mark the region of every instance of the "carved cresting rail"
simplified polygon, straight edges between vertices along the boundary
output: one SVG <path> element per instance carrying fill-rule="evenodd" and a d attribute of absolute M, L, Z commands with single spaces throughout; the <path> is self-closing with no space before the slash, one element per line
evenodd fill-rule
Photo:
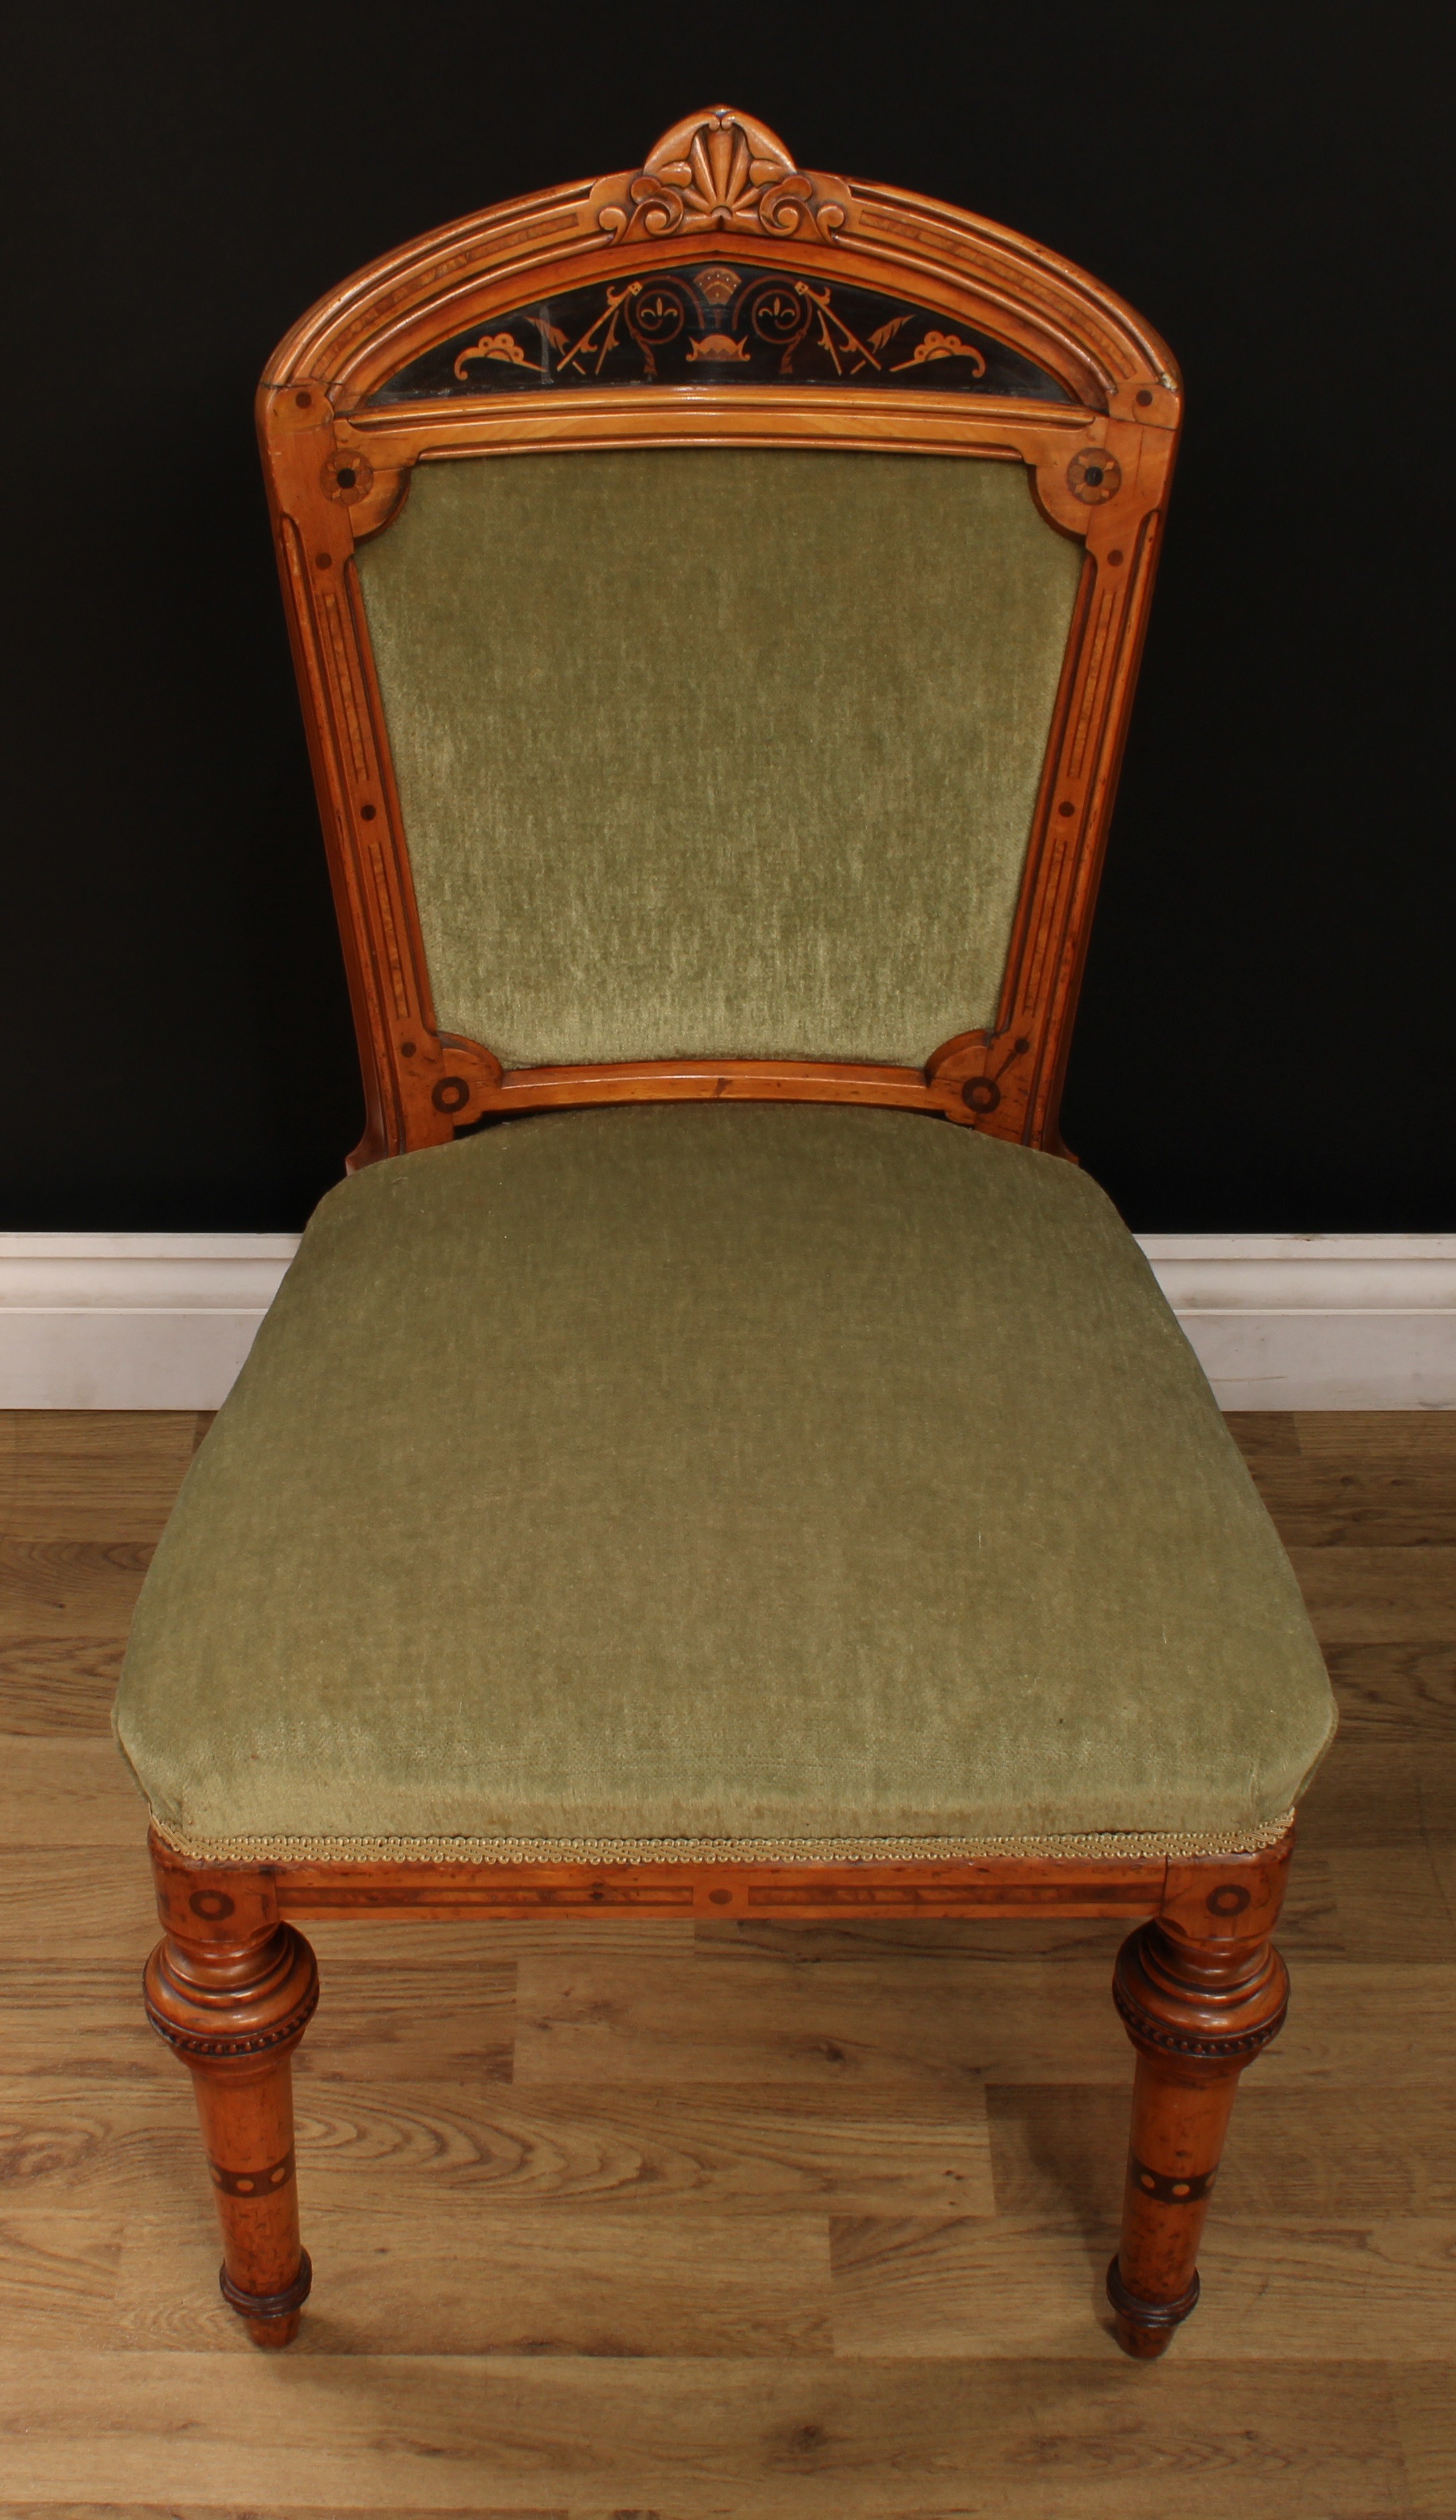
<path fill-rule="evenodd" d="M 448 1139 L 499 1112 L 606 1101 L 721 1098 L 859 1101 L 923 1110 L 1031 1145 L 1054 1147 L 1061 1076 L 1147 608 L 1181 407 L 1176 374 L 1164 344 L 1114 293 L 1048 250 L 964 211 L 888 188 L 799 169 L 777 137 L 748 115 L 718 106 L 675 125 L 638 169 L 508 202 L 435 233 L 372 266 L 312 311 L 280 347 L 259 395 L 259 424 L 360 1040 L 370 1117 L 353 1163 Z M 504 1071 L 488 1046 L 438 1032 L 397 794 L 353 560 L 356 545 L 397 515 L 416 464 L 496 453 L 700 444 L 846 447 L 1023 463 L 1043 515 L 1086 553 L 995 1022 L 944 1043 L 922 1070 L 866 1063 L 693 1059 Z"/>
<path fill-rule="evenodd" d="M 625 242 L 635 233 L 655 239 L 714 231 L 757 232 L 781 239 L 813 236 L 831 244 L 845 227 L 852 211 L 847 189 L 835 179 L 800 171 L 775 134 L 752 118 L 725 107 L 685 118 L 661 137 L 639 173 L 629 178 L 608 178 L 594 188 L 590 202 L 601 231 Z"/>

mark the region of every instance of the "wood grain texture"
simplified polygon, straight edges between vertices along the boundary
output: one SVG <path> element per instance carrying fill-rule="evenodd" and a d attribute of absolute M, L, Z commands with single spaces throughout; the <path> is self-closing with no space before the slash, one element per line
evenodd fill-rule
<path fill-rule="evenodd" d="M 10 1849 L 73 1844 L 79 1847 L 135 1848 L 139 1816 L 146 1817 L 139 1792 L 122 1766 L 110 1737 L 65 1732 L 50 1735 L 11 1737 L 0 1760 L 0 1845 Z"/>
<path fill-rule="evenodd" d="M 588 2511 L 578 2504 L 573 2512 L 560 2507 L 550 2510 L 515 2502 L 508 2508 L 473 2505 L 469 2511 L 414 2505 L 407 2509 L 398 2502 L 343 2505 L 333 2498 L 326 2506 L 291 2503 L 287 2510 L 276 2504 L 265 2505 L 250 2500 L 245 2509 L 236 2503 L 211 2502 L 204 2506 L 169 2498 L 164 2505 L 154 2501 L 20 2502 L 0 2501 L 0 2520 L 623 2520 L 620 2512 Z M 657 2520 L 657 2514 L 633 2514 L 633 2520 Z"/>
<path fill-rule="evenodd" d="M 1456 1737 L 1406 1743 L 1382 1740 L 1362 1743 L 1338 1736 L 1301 1810 L 1302 1845 L 1313 1849 L 1368 1850 L 1432 1845 L 1450 1832 L 1456 1805 Z"/>
<path fill-rule="evenodd" d="M 553 2210 L 611 2209 L 616 2216 L 994 2212 L 989 2129 L 983 2111 L 900 2092 L 891 2106 L 800 2088 L 781 2099 L 658 2086 L 645 2092 L 566 2084 L 524 2093 L 489 2081 L 403 2083 L 320 2076 L 296 2082 L 295 2116 L 312 2209 L 396 2221 L 438 2209 L 442 2199 Z M 191 2228 L 203 2185 L 187 2091 L 174 2078 L 0 2077 L 0 2193 L 6 2210 L 176 2217 Z"/>
<path fill-rule="evenodd" d="M 893 1967 L 848 1961 L 830 1971 L 806 1970 L 785 1988 L 770 1972 L 673 1964 L 534 1959 L 523 1954 L 519 1973 L 514 2080 L 518 2088 L 569 2078 L 641 2086 L 665 2079 L 709 2086 L 855 2088 L 872 2086 L 973 2094 L 988 2081 L 1003 2079 L 1008 2055 L 1029 2073 L 1127 2086 L 1128 2069 L 1124 2038 L 1107 1997 L 1107 1972 L 1096 1963 L 1064 1963 L 1051 1982 L 1036 1963 L 1004 1963 L 971 2008 L 962 2000 L 968 1964 L 955 1958 L 909 1957 Z"/>
<path fill-rule="evenodd" d="M 1456 2513 L 1456 2424 L 1451 2413 L 1456 2395 L 1456 2345 L 1452 2345 L 1445 2368 L 1427 2366 L 1397 2370 L 1394 2376 L 1394 2397 L 1398 2434 L 1410 2488 L 1412 2508 L 1434 2520 L 1451 2520 Z"/>
<path fill-rule="evenodd" d="M 53 1638 L 0 1637 L 0 1697 L 4 1733 L 49 1735 L 69 1731 L 110 1736 L 110 1714 L 122 1662 L 123 1645 L 107 1635 L 91 1640 L 81 1637 Z"/>
<path fill-rule="evenodd" d="M 1218 2179 L 1215 2224 L 1225 2215 L 1250 2227 L 1260 2223 L 1456 2217 L 1456 2157 L 1445 2095 L 1435 2087 L 1415 2091 L 1377 2085 L 1358 2094 L 1343 2088 L 1279 2087 L 1251 2075 L 1240 2095 Z M 1105 2226 L 1115 2221 L 1123 2170 L 1116 2142 L 1123 2130 L 1123 2097 L 1105 2087 L 1019 2084 L 990 2087 L 986 2096 L 996 2213 L 1064 2222 L 1080 2213 Z"/>
<path fill-rule="evenodd" d="M 76 1627 L 101 1632 L 126 1631 L 155 1544 L 150 1541 L 55 1538 L 38 1540 L 22 1538 L 0 1542 L 0 1618 L 9 1632 L 41 1638 L 69 1637 Z"/>
<path fill-rule="evenodd" d="M 1437 1842 L 1425 1839 L 1392 1847 L 1346 1847 L 1335 1842 L 1318 1851 L 1303 1851 L 1294 1874 L 1294 1892 L 1281 1919 L 1280 1947 L 1293 1965 L 1308 1958 L 1406 1964 L 1424 1961 L 1456 1961 L 1456 1921 L 1442 1893 Z"/>
<path fill-rule="evenodd" d="M 1424 1465 L 1424 1476 L 1436 1477 L 1456 1463 L 1456 1411 L 1302 1412 L 1295 1414 L 1295 1427 L 1302 1457 L 1315 1466 L 1327 1462 L 1370 1468 L 1382 1462 L 1415 1461 Z"/>
<path fill-rule="evenodd" d="M 1456 1462 L 1446 1471 L 1432 1476 L 1414 1458 L 1383 1461 L 1358 1472 L 1276 1458 L 1251 1462 L 1257 1487 L 1287 1548 L 1337 1549 L 1444 1547 L 1456 1546 Z"/>
<path fill-rule="evenodd" d="M 1284 1458 L 1299 1462 L 1302 1457 L 1296 1416 L 1290 1412 L 1226 1412 L 1226 1421 L 1252 1472 L 1257 1476 L 1263 1462 Z"/>
<path fill-rule="evenodd" d="M 579 2511 L 632 2509 L 695 2520 L 751 2510 L 755 2520 L 1005 2520 L 1061 2510 L 1102 2520 L 1151 2520 L 1218 2506 L 1247 2520 L 1328 2520 L 1405 2508 L 1399 2438 L 1390 2380 L 1379 2364 L 1250 2363 L 1231 2424 L 1228 2370 L 1187 2363 L 1174 2386 L 1153 2387 L 1146 2372 L 1061 2359 L 799 2360 L 774 2370 L 758 2360 L 431 2357 L 298 2358 L 280 2388 L 262 2358 L 175 2351 L 50 2354 L 19 2349 L 0 2355 L 6 2451 L 18 2490 L 59 2498 L 100 2471 L 117 2496 L 166 2495 L 287 2508 L 427 2504 L 431 2492 Z"/>
<path fill-rule="evenodd" d="M 1363 1547 L 1348 1549 L 1292 1547 L 1290 1552 L 1313 1623 L 1322 1644 L 1445 1642 L 1456 1628 L 1456 1546 Z"/>
<path fill-rule="evenodd" d="M 110 1545 L 156 1542 L 167 1517 L 183 1473 L 213 1413 L 116 1411 L 14 1411 L 0 1413 L 0 1527 L 9 1541 L 66 1541 L 96 1537 Z"/>
<path fill-rule="evenodd" d="M 0 2520 L 71 2512 L 91 2520 L 370 2520 L 659 2514 L 660 2519 L 1058 2520 L 1063 2513 L 1190 2520 L 1456 2520 L 1456 2160 L 1449 2102 L 1456 2072 L 1456 1634 L 1330 1646 L 1347 1724 L 1314 1788 L 1279 1936 L 1295 1976 L 1290 2025 L 1243 2084 L 1203 2244 L 1204 2301 L 1166 2362 L 1137 2369 L 1108 2347 L 1100 2281 L 1117 2228 L 1131 2058 L 1106 1996 L 1123 1923 L 1073 1918 L 562 1919 L 311 1923 L 325 1993 L 295 2070 L 300 2206 L 320 2278 L 289 2358 L 264 2364 L 217 2296 L 213 2208 L 185 2076 L 141 2022 L 135 1981 L 154 1931 L 138 1802 L 108 1741 L 92 1733 L 122 1627 L 59 1634 L 38 1693 L 13 1662 L 0 1687 L 6 1752 L 0 1798 L 13 1851 L 0 1855 Z M 1407 1540 L 1364 1542 L 1356 1516 L 1304 1547 L 1345 1566 L 1355 1618 L 1366 1556 L 1381 1601 L 1415 1602 L 1451 1461 L 1445 1421 L 1346 1418 L 1339 1453 L 1288 1417 L 1235 1422 L 1255 1464 L 1278 1464 L 1279 1511 L 1312 1518 L 1399 1476 Z M 186 1463 L 188 1441 L 136 1417 L 43 1447 L 49 1500 L 20 1536 L 96 1545 L 135 1546 L 142 1514 L 124 1493 L 128 1424 L 146 1511 Z"/>
<path fill-rule="evenodd" d="M 1327 1643 L 1325 1656 L 1340 1706 L 1341 1736 L 1347 1744 L 1357 1740 L 1412 1741 L 1456 1739 L 1456 1647 L 1443 1642 L 1390 1646 Z"/>
<path fill-rule="evenodd" d="M 1104 2225 L 1069 2220 L 876 2218 L 834 2222 L 834 2349 L 842 2356 L 1084 2355 L 1087 2316 L 1099 2316 L 1103 2273 L 1118 2232 L 1116 2212 Z M 1378 2364 L 1393 2360 L 1449 2362 L 1456 2311 L 1456 2220 L 1291 2222 L 1242 2223 L 1222 2210 L 1211 2222 L 1200 2252 L 1205 2293 L 1199 2314 L 1178 2335 L 1176 2354 L 1220 2362 L 1302 2354 L 1318 2362 L 1356 2353 Z M 1287 2310 L 1292 2297 L 1300 2302 L 1299 2327 L 1292 2335 Z"/>
<path fill-rule="evenodd" d="M 676 2359 L 830 2355 L 828 2217 L 741 2218 L 733 2211 L 638 2217 L 580 2207 L 569 2216 L 521 2204 L 499 2210 L 460 2192 L 431 2201 L 418 2192 L 410 2214 L 340 2216 L 340 2238 L 331 2253 L 329 2296 L 305 2317 L 296 2342 L 303 2353 L 328 2357 L 388 2356 L 406 2331 L 419 2354 L 653 2358 L 670 2334 Z M 110 2278 L 112 2342 L 132 2348 L 248 2354 L 248 2339 L 217 2292 L 215 2239 L 138 2218 L 129 2225 L 121 2264 Z M 172 2278 L 158 2286 L 158 2261 L 166 2262 Z"/>

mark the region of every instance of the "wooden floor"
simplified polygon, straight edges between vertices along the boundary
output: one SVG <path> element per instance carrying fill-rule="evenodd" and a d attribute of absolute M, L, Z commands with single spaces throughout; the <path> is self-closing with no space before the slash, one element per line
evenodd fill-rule
<path fill-rule="evenodd" d="M 1293 2520 L 1456 2511 L 1456 1416 L 1250 1417 L 1234 1423 L 1303 1582 L 1344 1706 L 1344 1732 L 1309 1798 L 1283 1944 L 1296 1983 L 1288 2032 L 1247 2078 L 1204 2255 L 1205 2303 L 1162 2364 L 1131 2366 L 1112 2347 L 1099 2295 L 1119 2197 L 1130 2055 L 1107 1996 L 1116 1927 L 560 1925 L 316 1929 L 325 2002 L 298 2057 L 300 2187 L 317 2291 L 289 2356 L 259 2357 L 218 2299 L 212 2211 L 184 2074 L 143 2026 L 136 1975 L 153 1936 L 140 1812 L 108 1737 L 108 1709 L 137 1586 L 201 1423 L 188 1415 L 2 1418 L 3 2048 L 0 2052 L 0 2508 L 5 2514 L 501 2515 L 615 2520 Z"/>

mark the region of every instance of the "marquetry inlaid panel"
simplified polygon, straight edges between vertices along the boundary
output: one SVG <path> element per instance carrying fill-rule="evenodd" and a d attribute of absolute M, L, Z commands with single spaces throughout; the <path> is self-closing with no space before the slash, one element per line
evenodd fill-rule
<path fill-rule="evenodd" d="M 791 382 L 919 388 L 1071 404 L 1066 387 L 1028 358 L 985 332 L 905 298 L 844 283 L 831 274 L 809 275 L 718 258 L 572 289 L 471 326 L 404 366 L 370 397 L 373 404 L 602 385 Z"/>

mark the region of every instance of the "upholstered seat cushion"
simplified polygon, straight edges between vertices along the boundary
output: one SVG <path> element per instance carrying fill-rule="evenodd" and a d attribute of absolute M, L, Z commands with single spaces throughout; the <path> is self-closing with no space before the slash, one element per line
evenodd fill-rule
<path fill-rule="evenodd" d="M 189 1848 L 469 1838 L 563 1850 L 735 1841 L 812 1853 L 826 1841 L 952 1841 L 1148 1832 L 1256 1844 L 1297 1798 L 1333 1731 L 1332 1696 L 1291 1570 L 1194 1359 L 1135 1244 L 1102 1192 L 1072 1165 L 924 1116 L 851 1107 L 696 1103 L 533 1116 L 374 1167 L 330 1192 L 183 1490 L 141 1598 L 118 1703 L 118 1739 L 163 1829 Z"/>

